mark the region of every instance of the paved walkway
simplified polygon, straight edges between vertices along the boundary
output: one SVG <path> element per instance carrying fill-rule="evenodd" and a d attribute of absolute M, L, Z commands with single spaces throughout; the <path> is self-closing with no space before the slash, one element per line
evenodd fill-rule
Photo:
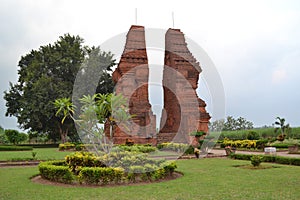
<path fill-rule="evenodd" d="M 280 156 L 293 157 L 300 158 L 300 154 L 288 154 L 288 151 L 280 151 L 275 153 L 277 154 L 275 155 Z M 236 153 L 241 154 L 252 154 L 261 155 L 265 155 L 265 153 L 263 152 L 247 151 L 236 151 Z M 219 149 L 214 149 L 209 153 L 212 153 L 214 155 L 218 155 L 222 156 L 226 155 L 225 150 Z"/>

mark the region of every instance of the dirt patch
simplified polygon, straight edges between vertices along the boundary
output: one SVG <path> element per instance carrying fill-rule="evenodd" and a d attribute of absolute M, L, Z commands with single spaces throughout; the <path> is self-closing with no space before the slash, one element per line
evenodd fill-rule
<path fill-rule="evenodd" d="M 4 161 L 0 162 L 0 167 L 19 167 L 30 166 L 34 166 L 38 165 L 41 161 Z"/>
<path fill-rule="evenodd" d="M 257 170 L 267 169 L 276 168 L 280 168 L 277 166 L 263 165 L 262 165 L 255 167 L 252 165 L 235 165 L 232 167 L 236 167 L 244 169 Z"/>
<path fill-rule="evenodd" d="M 89 185 L 76 183 L 68 184 L 50 181 L 42 178 L 40 175 L 36 176 L 35 176 L 31 178 L 32 182 L 40 184 L 56 186 L 67 187 L 90 187 L 94 188 L 101 187 L 115 187 L 122 186 L 139 185 L 143 185 L 155 183 L 164 182 L 172 180 L 174 180 L 183 176 L 184 175 L 180 172 L 174 172 L 172 176 L 169 176 L 163 179 L 155 181 L 143 181 L 145 182 L 140 181 L 135 183 L 124 183 L 116 184 L 98 185 Z"/>

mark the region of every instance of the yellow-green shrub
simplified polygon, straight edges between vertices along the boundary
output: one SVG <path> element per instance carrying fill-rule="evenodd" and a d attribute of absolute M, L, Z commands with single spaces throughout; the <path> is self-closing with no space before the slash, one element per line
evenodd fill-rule
<path fill-rule="evenodd" d="M 256 148 L 256 144 L 257 140 L 230 140 L 226 138 L 225 138 L 223 142 L 223 146 L 229 146 L 239 148 Z"/>

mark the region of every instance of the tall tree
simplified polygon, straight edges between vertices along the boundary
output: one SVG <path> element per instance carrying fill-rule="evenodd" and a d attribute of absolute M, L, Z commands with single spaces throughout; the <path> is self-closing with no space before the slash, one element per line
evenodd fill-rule
<path fill-rule="evenodd" d="M 85 95 L 104 94 L 113 93 L 114 84 L 111 77 L 112 67 L 116 64 L 112 54 L 109 52 L 101 51 L 100 47 L 92 47 L 87 49 L 87 54 L 86 58 L 82 64 L 75 83 L 74 86 L 73 100 L 77 100 L 81 98 Z M 76 106 L 79 102 L 74 102 Z"/>
<path fill-rule="evenodd" d="M 55 43 L 42 46 L 37 50 L 33 50 L 25 56 L 22 56 L 19 62 L 18 78 L 18 82 L 15 84 L 10 83 L 10 90 L 5 92 L 4 98 L 6 102 L 7 109 L 6 116 L 16 116 L 19 124 L 21 128 L 48 134 L 51 139 L 57 139 L 60 134 L 62 142 L 65 142 L 67 135 L 73 136 L 76 131 L 74 123 L 70 118 L 66 119 L 62 125 L 61 120 L 61 116 L 55 116 L 56 111 L 53 105 L 54 101 L 59 98 L 72 98 L 73 85 L 78 77 L 84 73 L 86 82 L 91 82 L 91 78 L 95 79 L 96 83 L 94 92 L 112 92 L 113 86 L 109 71 L 115 63 L 112 54 L 101 51 L 99 47 L 94 47 L 90 48 L 82 45 L 84 40 L 78 36 L 73 36 L 66 34 L 58 39 Z M 93 71 L 94 77 L 88 77 L 86 72 Z M 104 81 L 96 81 L 100 79 Z"/>
<path fill-rule="evenodd" d="M 210 131 L 221 131 L 223 129 L 225 121 L 224 119 L 219 119 L 221 120 L 216 120 L 210 123 L 209 122 L 209 127 Z"/>
<path fill-rule="evenodd" d="M 253 123 L 249 121 L 242 117 L 240 117 L 236 119 L 233 118 L 235 117 L 229 116 L 226 118 L 226 122 L 224 124 L 223 130 L 225 131 L 242 130 L 252 129 L 253 127 Z"/>

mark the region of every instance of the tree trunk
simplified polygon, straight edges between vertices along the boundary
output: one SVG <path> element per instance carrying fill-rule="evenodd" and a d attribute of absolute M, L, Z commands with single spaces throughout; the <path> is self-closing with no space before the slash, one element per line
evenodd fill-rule
<path fill-rule="evenodd" d="M 66 141 L 68 130 L 68 128 L 65 132 L 61 126 L 60 125 L 59 130 L 61 138 L 61 143 L 63 143 L 63 145 Z"/>

